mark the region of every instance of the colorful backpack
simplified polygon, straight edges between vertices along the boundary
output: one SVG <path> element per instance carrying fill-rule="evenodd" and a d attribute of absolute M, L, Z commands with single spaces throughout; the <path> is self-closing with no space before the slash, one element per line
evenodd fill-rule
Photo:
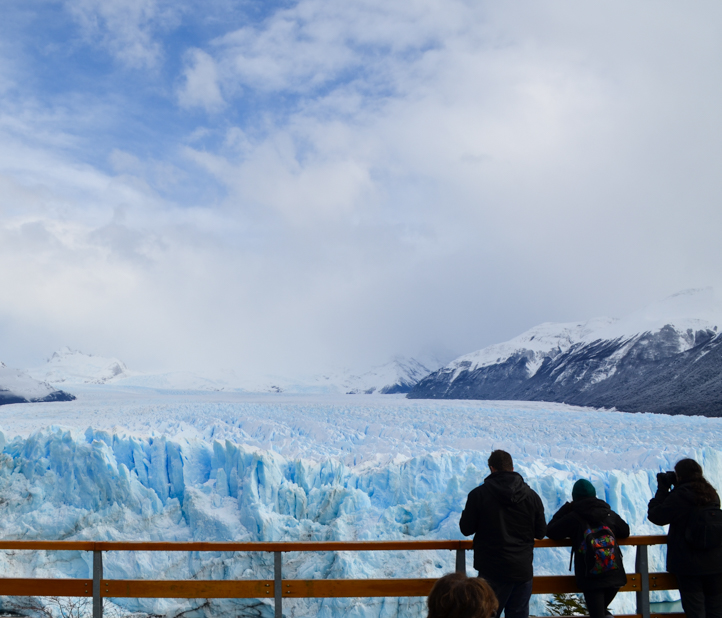
<path fill-rule="evenodd" d="M 602 525 L 594 526 L 587 524 L 583 540 L 577 551 L 582 556 L 585 567 L 585 575 L 589 577 L 596 577 L 620 568 L 621 558 L 621 553 L 614 534 L 609 527 Z"/>

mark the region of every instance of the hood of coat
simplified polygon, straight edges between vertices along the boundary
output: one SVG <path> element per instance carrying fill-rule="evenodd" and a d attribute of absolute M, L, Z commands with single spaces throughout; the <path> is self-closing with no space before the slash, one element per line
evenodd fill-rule
<path fill-rule="evenodd" d="M 691 505 L 696 506 L 711 506 L 720 507 L 720 501 L 719 496 L 714 488 L 707 482 L 701 483 L 693 481 L 685 481 L 675 485 L 674 492 Z"/>
<path fill-rule="evenodd" d="M 515 504 L 521 502 L 526 494 L 526 484 L 519 473 L 511 471 L 496 471 L 485 478 L 484 484 L 495 496 L 500 504 Z"/>
<path fill-rule="evenodd" d="M 611 511 L 609 504 L 595 497 L 590 497 L 572 502 L 573 510 L 583 519 L 588 522 L 597 522 L 602 520 L 608 516 Z"/>

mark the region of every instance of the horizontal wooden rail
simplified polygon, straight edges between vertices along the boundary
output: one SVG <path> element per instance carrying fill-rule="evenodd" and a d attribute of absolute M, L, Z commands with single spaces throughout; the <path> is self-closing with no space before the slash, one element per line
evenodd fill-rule
<path fill-rule="evenodd" d="M 14 578 L 0 578 L 0 595 L 14 596 L 45 596 L 78 597 L 92 597 L 92 579 L 57 579 L 35 578 L 26 579 Z"/>
<path fill-rule="evenodd" d="M 189 599 L 212 598 L 274 598 L 275 588 L 273 580 L 189 580 L 182 581 L 175 580 L 101 580 L 101 588 L 102 596 L 114 598 L 178 598 Z"/>
<path fill-rule="evenodd" d="M 122 598 L 272 598 L 275 593 L 274 580 L 110 580 L 102 579 L 100 586 L 103 597 Z M 294 580 L 283 579 L 282 591 L 283 597 L 308 598 L 347 597 L 401 597 L 428 596 L 436 578 L 403 579 Z M 0 595 L 92 597 L 92 579 L 32 579 L 0 578 Z M 536 576 L 533 581 L 533 594 L 550 594 L 579 592 L 573 575 Z M 666 573 L 649 574 L 650 590 L 669 590 L 678 588 L 674 575 Z M 627 574 L 628 581 L 620 592 L 635 592 L 639 590 L 640 574 Z"/>

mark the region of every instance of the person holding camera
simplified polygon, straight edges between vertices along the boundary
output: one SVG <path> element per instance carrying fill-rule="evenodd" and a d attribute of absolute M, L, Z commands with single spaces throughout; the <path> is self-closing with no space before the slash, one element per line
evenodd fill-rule
<path fill-rule="evenodd" d="M 722 618 L 722 543 L 714 539 L 714 521 L 707 525 L 704 519 L 709 515 L 716 517 L 719 511 L 720 499 L 716 490 L 704 477 L 702 467 L 693 459 L 681 459 L 675 466 L 675 471 L 657 473 L 658 489 L 648 505 L 648 519 L 656 525 L 670 525 L 667 540 L 667 571 L 676 575 L 683 608 L 687 618 Z M 701 530 L 703 539 L 698 539 Z"/>
<path fill-rule="evenodd" d="M 547 535 L 552 539 L 570 538 L 572 542 L 572 553 L 574 557 L 575 577 L 578 588 L 583 592 L 590 618 L 604 618 L 609 615 L 608 606 L 627 580 L 617 539 L 627 538 L 630 533 L 629 525 L 604 501 L 596 497 L 596 489 L 587 479 L 578 479 L 572 489 L 572 502 L 566 502 L 555 514 L 547 526 Z"/>

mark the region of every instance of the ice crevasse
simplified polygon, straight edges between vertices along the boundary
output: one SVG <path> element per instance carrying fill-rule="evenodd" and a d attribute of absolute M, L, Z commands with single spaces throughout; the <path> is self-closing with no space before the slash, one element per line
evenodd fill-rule
<path fill-rule="evenodd" d="M 268 541 L 416 539 L 459 539 L 458 521 L 467 493 L 487 475 L 486 452 L 443 450 L 397 461 L 350 466 L 332 457 L 318 461 L 285 457 L 275 452 L 232 442 L 136 436 L 89 429 L 84 434 L 52 427 L 9 441 L 0 433 L 0 533 L 3 539 Z M 659 534 L 664 530 L 646 521 L 646 506 L 656 487 L 656 470 L 595 470 L 567 461 L 519 458 L 516 468 L 542 497 L 548 518 L 568 499 L 573 483 L 581 475 L 592 480 L 599 494 L 629 522 L 634 534 Z M 272 555 L 260 553 L 110 552 L 103 559 L 107 579 L 263 579 L 272 578 Z M 437 577 L 453 569 L 455 556 L 449 551 L 416 552 L 333 552 L 284 555 L 284 578 Z M 287 599 L 283 612 L 289 616 L 376 616 L 421 615 L 424 599 Z M 0 569 L 4 577 L 91 577 L 90 552 L 0 552 Z M 271 600 L 183 600 L 121 599 L 116 602 L 126 610 L 157 614 L 199 616 L 230 610 L 236 615 L 273 616 Z M 568 567 L 568 549 L 538 549 L 535 556 L 535 574 L 564 574 Z M 714 481 L 722 478 L 722 452 L 702 447 L 694 454 Z M 664 570 L 663 549 L 652 549 L 650 569 Z M 615 609 L 633 611 L 633 594 L 620 595 Z M 624 557 L 629 572 L 633 571 L 634 548 L 628 548 Z M 543 613 L 543 598 L 533 597 L 533 613 Z M 2 605 L 10 608 L 13 599 L 4 597 Z M 471 551 L 466 556 L 471 573 Z M 667 593 L 656 593 L 661 601 Z"/>

